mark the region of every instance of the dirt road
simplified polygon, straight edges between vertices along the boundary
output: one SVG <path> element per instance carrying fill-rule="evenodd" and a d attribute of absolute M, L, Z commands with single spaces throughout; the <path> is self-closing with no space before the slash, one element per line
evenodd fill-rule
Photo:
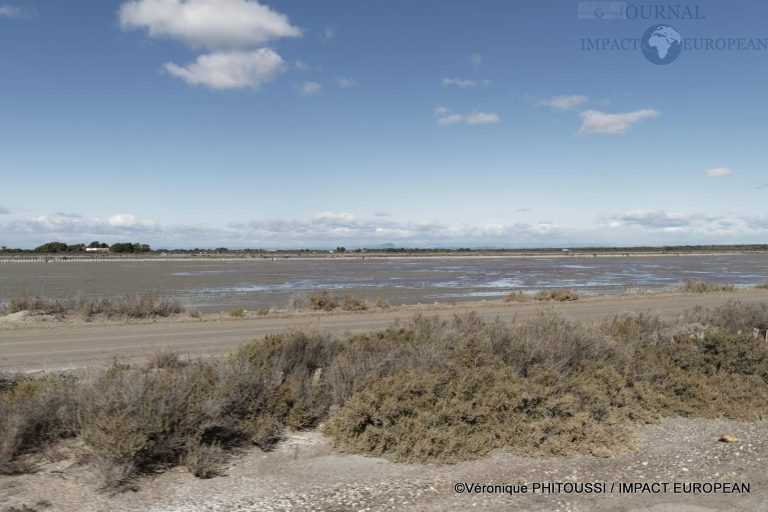
<path fill-rule="evenodd" d="M 115 358 L 137 358 L 161 349 L 171 349 L 182 354 L 197 355 L 219 355 L 255 338 L 292 328 L 325 330 L 335 332 L 358 332 L 385 327 L 398 320 L 403 321 L 418 313 L 446 317 L 475 310 L 486 319 L 526 317 L 551 309 L 573 319 L 590 321 L 629 311 L 650 311 L 665 317 L 675 316 L 697 305 L 711 307 L 733 299 L 749 302 L 768 302 L 768 290 L 749 289 L 730 293 L 634 295 L 590 297 L 567 303 L 505 303 L 498 301 L 464 303 L 453 306 L 441 305 L 402 306 L 389 310 L 352 313 L 277 313 L 238 319 L 213 314 L 202 318 L 181 317 L 149 322 L 66 322 L 31 320 L 0 323 L 0 370 L 62 369 L 97 365 Z"/>

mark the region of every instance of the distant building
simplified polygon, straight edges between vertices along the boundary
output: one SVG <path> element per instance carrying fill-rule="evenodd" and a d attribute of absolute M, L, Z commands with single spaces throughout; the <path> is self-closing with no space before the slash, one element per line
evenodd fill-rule
<path fill-rule="evenodd" d="M 109 252 L 109 248 L 96 248 L 88 247 L 84 250 L 87 252 L 103 253 L 107 253 Z"/>

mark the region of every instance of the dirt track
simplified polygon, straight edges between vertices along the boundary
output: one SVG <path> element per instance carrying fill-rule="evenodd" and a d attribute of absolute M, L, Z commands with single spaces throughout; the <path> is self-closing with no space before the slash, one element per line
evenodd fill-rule
<path fill-rule="evenodd" d="M 406 320 L 417 313 L 447 317 L 457 313 L 476 311 L 486 319 L 524 317 L 552 309 L 572 319 L 591 321 L 628 311 L 650 311 L 665 317 L 675 316 L 697 305 L 711 307 L 733 299 L 749 302 L 768 302 L 768 290 L 742 290 L 732 293 L 635 295 L 590 297 L 567 303 L 505 303 L 497 301 L 464 303 L 455 306 L 439 305 L 402 306 L 390 310 L 353 313 L 281 313 L 245 318 L 233 318 L 217 315 L 206 316 L 200 319 L 181 317 L 149 322 L 63 322 L 28 319 L 24 321 L 0 323 L 0 369 L 11 370 L 59 369 L 97 365 L 115 358 L 138 358 L 159 349 L 171 349 L 182 354 L 197 355 L 217 355 L 258 337 L 292 328 L 328 330 L 334 332 L 359 332 L 384 327 L 398 320 Z"/>

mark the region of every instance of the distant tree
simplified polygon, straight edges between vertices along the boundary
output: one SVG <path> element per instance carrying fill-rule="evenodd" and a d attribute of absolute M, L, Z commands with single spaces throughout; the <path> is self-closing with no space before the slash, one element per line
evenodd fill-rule
<path fill-rule="evenodd" d="M 88 248 L 108 248 L 109 246 L 108 244 L 99 242 L 100 241 L 92 241 L 88 246 Z"/>
<path fill-rule="evenodd" d="M 135 243 L 121 242 L 111 245 L 109 248 L 111 253 L 139 253 L 148 252 L 151 250 L 149 245 L 145 244 Z"/>
<path fill-rule="evenodd" d="M 84 251 L 85 247 L 85 245 L 81 243 L 82 244 L 76 244 L 68 245 L 66 250 L 68 251 L 66 252 L 80 252 Z"/>
<path fill-rule="evenodd" d="M 49 242 L 38 247 L 33 250 L 33 252 L 42 253 L 54 253 L 67 252 L 68 247 L 67 244 L 60 242 Z"/>
<path fill-rule="evenodd" d="M 341 246 L 336 248 L 336 252 L 344 253 L 346 251 L 345 247 Z"/>

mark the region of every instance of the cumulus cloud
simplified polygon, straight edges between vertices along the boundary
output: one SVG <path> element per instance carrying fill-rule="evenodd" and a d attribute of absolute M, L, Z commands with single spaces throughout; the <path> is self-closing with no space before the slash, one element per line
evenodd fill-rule
<path fill-rule="evenodd" d="M 669 213 L 662 210 L 651 211 L 643 210 L 635 210 L 612 216 L 608 220 L 612 226 L 631 225 L 649 228 L 659 229 L 676 228 L 690 226 L 707 219 L 705 216 L 698 214 L 691 214 Z"/>
<path fill-rule="evenodd" d="M 354 245 L 374 245 L 384 243 L 413 246 L 456 245 L 507 245 L 511 239 L 520 244 L 540 244 L 546 241 L 556 241 L 566 233 L 563 229 L 549 222 L 521 223 L 454 224 L 436 221 L 396 221 L 387 215 L 377 214 L 371 218 L 361 218 L 349 212 L 326 211 L 318 213 L 307 219 L 265 219 L 249 221 L 232 222 L 223 227 L 176 225 L 160 225 L 148 220 L 141 219 L 131 214 L 118 214 L 102 218 L 70 218 L 57 215 L 42 216 L 32 219 L 0 222 L 0 229 L 4 234 L 5 243 L 33 246 L 52 240 L 75 242 L 97 239 L 111 241 L 137 241 L 163 247 L 186 247 L 222 245 L 248 247 L 281 247 L 332 246 L 341 242 Z"/>
<path fill-rule="evenodd" d="M 307 96 L 313 95 L 319 92 L 322 86 L 317 82 L 309 81 L 301 85 L 300 91 L 302 95 Z"/>
<path fill-rule="evenodd" d="M 768 223 L 761 217 L 740 216 L 731 214 L 675 213 L 662 210 L 635 210 L 607 217 L 603 219 L 610 227 L 639 228 L 648 233 L 684 237 L 677 240 L 690 239 L 717 241 L 717 237 L 728 237 L 734 239 L 747 240 L 756 236 L 765 236 Z M 722 238 L 719 243 L 725 243 Z"/>
<path fill-rule="evenodd" d="M 658 117 L 662 113 L 653 109 L 643 109 L 635 111 L 619 114 L 610 114 L 595 110 L 590 110 L 579 113 L 583 121 L 578 133 L 584 136 L 595 134 L 608 134 L 612 135 L 625 133 L 635 124 L 643 120 Z"/>
<path fill-rule="evenodd" d="M 705 172 L 706 175 L 712 177 L 721 177 L 728 176 L 734 173 L 732 169 L 724 167 L 720 167 L 716 168 L 707 169 Z"/>
<path fill-rule="evenodd" d="M 572 95 L 568 96 L 554 96 L 548 99 L 539 100 L 534 106 L 540 106 L 549 107 L 556 110 L 569 110 L 585 103 L 589 100 L 588 96 L 580 95 Z"/>
<path fill-rule="evenodd" d="M 119 214 L 104 218 L 96 218 L 76 217 L 55 214 L 36 217 L 32 219 L 22 219 L 0 224 L 0 229 L 10 238 L 33 238 L 38 241 L 46 238 L 61 237 L 71 237 L 75 239 L 84 239 L 99 235 L 108 235 L 116 237 L 140 234 L 151 234 L 159 231 L 159 227 L 153 222 L 149 220 L 141 220 L 131 214 Z"/>
<path fill-rule="evenodd" d="M 167 63 L 163 66 L 167 72 L 173 76 L 180 78 L 190 85 L 201 85 L 214 89 L 224 90 L 229 89 L 243 89 L 247 88 L 256 89 L 273 80 L 283 69 L 283 59 L 276 53 L 270 49 L 264 48 L 252 51 L 244 51 L 217 52 L 199 56 L 196 61 L 185 66 L 179 66 L 173 63 Z"/>
<path fill-rule="evenodd" d="M 454 78 L 442 78 L 442 86 L 454 86 L 460 88 L 469 88 L 474 87 L 479 85 L 486 86 L 490 85 L 490 81 L 486 80 L 478 81 L 456 77 Z"/>
<path fill-rule="evenodd" d="M 301 36 L 301 30 L 290 23 L 287 17 L 253 0 L 132 0 L 122 4 L 118 12 L 118 17 L 121 27 L 126 30 L 135 29 L 146 29 L 150 38 L 167 38 L 179 41 L 194 48 L 204 47 L 211 49 L 239 49 L 256 46 L 280 38 Z"/>
<path fill-rule="evenodd" d="M 465 115 L 454 113 L 444 106 L 440 106 L 434 110 L 437 126 L 447 126 L 461 123 L 470 125 L 495 124 L 500 122 L 500 118 L 497 114 L 492 112 L 488 113 L 476 111 Z"/>

